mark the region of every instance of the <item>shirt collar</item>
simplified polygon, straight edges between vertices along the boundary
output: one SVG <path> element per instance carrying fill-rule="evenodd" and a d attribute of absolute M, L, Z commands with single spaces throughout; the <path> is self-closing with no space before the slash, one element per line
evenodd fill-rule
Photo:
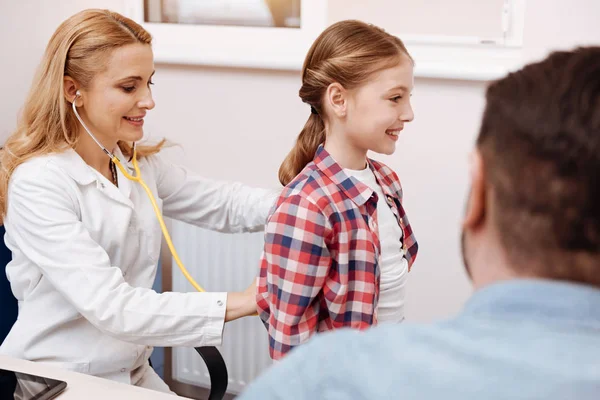
<path fill-rule="evenodd" d="M 346 174 L 343 169 L 324 148 L 324 146 L 320 145 L 316 152 L 315 156 L 313 160 L 317 168 L 345 193 L 349 198 L 359 206 L 361 206 L 366 203 L 369 198 L 374 194 L 373 190 L 355 178 Z"/>
<path fill-rule="evenodd" d="M 324 148 L 321 144 L 317 150 L 313 161 L 318 169 L 332 181 L 336 185 L 355 203 L 359 206 L 364 205 L 373 195 L 377 201 L 377 195 L 371 188 L 352 176 L 345 173 L 343 169 Z M 391 196 L 392 194 L 385 178 L 372 160 L 367 159 L 368 166 L 374 174 L 377 181 L 385 195 Z"/>
<path fill-rule="evenodd" d="M 515 279 L 488 285 L 476 291 L 468 301 L 464 309 L 464 314 L 471 315 L 490 315 L 496 317 L 503 315 L 517 316 L 526 320 L 542 318 L 560 320 L 568 320 L 587 325 L 600 329 L 600 289 L 589 285 L 568 282 L 543 279 Z"/>

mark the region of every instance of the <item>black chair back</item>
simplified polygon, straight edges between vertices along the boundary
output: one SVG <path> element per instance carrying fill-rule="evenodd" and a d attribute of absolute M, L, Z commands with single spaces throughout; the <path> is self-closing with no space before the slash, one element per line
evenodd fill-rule
<path fill-rule="evenodd" d="M 17 318 L 18 305 L 15 297 L 13 296 L 8 279 L 6 275 L 6 265 L 12 260 L 12 253 L 6 246 L 4 242 L 4 236 L 5 230 L 3 226 L 0 226 L 0 308 L 1 311 L 0 316 L 0 344 L 3 342 L 15 322 Z"/>

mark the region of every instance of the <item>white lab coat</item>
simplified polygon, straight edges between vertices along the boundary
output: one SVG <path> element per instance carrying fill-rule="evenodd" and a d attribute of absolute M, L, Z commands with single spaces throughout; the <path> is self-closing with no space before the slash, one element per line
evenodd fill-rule
<path fill-rule="evenodd" d="M 221 344 L 227 293 L 157 293 L 151 290 L 155 277 L 161 241 L 161 231 L 150 202 L 141 186 L 126 179 L 119 170 L 118 188 L 84 162 L 74 150 L 61 153 L 31 159 L 17 168 L 9 184 L 5 242 L 14 255 L 6 270 L 14 294 L 20 303 L 18 320 L 0 349 L 0 353 L 35 361 L 53 362 L 64 368 L 129 383 L 130 372 L 146 362 L 154 346 L 195 346 Z M 170 164 L 161 154 L 139 160 L 142 177 L 149 186 L 165 216 L 206 228 L 226 232 L 259 231 L 263 229 L 269 210 L 279 191 L 248 188 L 240 184 L 215 182 L 195 176 L 182 167 Z M 129 170 L 134 170 L 118 150 L 119 157 Z M 218 265 L 207 265 L 203 268 L 218 268 Z M 250 259 L 248 268 L 255 267 Z"/>

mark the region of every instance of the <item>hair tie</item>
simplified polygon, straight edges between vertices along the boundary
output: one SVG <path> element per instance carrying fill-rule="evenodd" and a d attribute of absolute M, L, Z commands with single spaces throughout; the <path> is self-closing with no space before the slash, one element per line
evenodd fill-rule
<path fill-rule="evenodd" d="M 318 113 L 316 109 L 312 106 L 310 107 L 311 113 L 312 114 L 318 115 Z"/>

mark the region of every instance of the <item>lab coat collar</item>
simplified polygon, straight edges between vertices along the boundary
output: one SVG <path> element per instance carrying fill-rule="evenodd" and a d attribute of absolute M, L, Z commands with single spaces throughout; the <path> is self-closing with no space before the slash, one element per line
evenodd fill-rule
<path fill-rule="evenodd" d="M 100 181 L 101 178 L 92 169 L 80 156 L 74 149 L 68 149 L 63 152 L 51 156 L 53 162 L 65 172 L 80 185 L 87 185 L 96 182 L 97 185 L 102 188 L 104 193 L 115 200 L 127 205 L 133 207 L 130 197 L 132 182 L 125 177 L 117 167 L 119 188 L 110 185 L 106 185 Z M 124 156 L 118 147 L 114 152 L 125 168 L 130 174 L 134 174 L 134 169 L 128 158 Z"/>
<path fill-rule="evenodd" d="M 62 152 L 50 156 L 51 162 L 59 167 L 80 185 L 86 185 L 98 180 L 97 177 L 91 169 L 79 155 L 76 151 L 70 148 Z"/>

